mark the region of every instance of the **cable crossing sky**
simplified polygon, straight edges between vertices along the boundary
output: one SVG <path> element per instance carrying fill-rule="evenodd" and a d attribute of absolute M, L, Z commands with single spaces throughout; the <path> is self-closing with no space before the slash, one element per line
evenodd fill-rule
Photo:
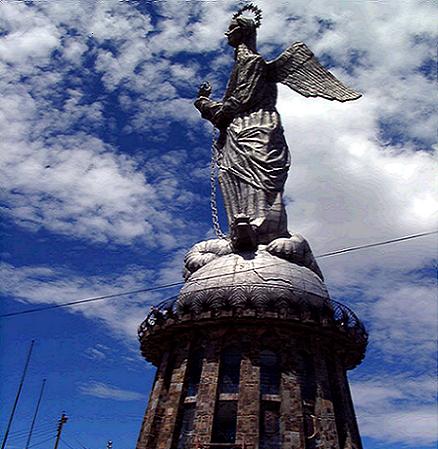
<path fill-rule="evenodd" d="M 3 314 L 0 314 L 0 318 L 5 318 L 39 312 L 82 304 L 125 296 L 133 295 L 141 293 L 156 291 L 179 286 L 184 284 L 184 281 L 177 281 L 177 282 L 123 292 L 76 300 L 64 303 L 54 304 L 43 307 L 28 309 L 21 311 L 11 312 Z M 315 256 L 315 258 L 324 258 L 338 255 L 360 250 L 364 249 L 377 247 L 401 242 L 431 235 L 438 234 L 438 230 L 435 230 L 396 238 L 388 240 L 361 245 L 333 251 Z M 199 279 L 200 280 L 204 280 L 213 279 L 219 277 L 223 277 L 228 274 L 223 274 L 214 275 Z M 277 263 L 267 265 L 261 268 L 267 268 L 277 265 Z M 239 272 L 251 271 L 253 269 L 246 269 Z"/>

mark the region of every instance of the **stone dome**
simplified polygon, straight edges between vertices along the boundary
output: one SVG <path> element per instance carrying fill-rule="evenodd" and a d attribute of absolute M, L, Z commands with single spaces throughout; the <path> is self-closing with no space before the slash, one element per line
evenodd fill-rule
<path fill-rule="evenodd" d="M 301 266 L 278 257 L 263 249 L 249 253 L 233 253 L 221 256 L 209 262 L 190 276 L 180 293 L 178 301 L 180 306 L 192 306 L 197 302 L 201 308 L 207 303 L 213 308 L 226 302 L 233 306 L 248 306 L 263 307 L 267 304 L 286 302 L 287 304 L 304 302 L 309 305 L 315 307 L 322 306 L 329 297 L 327 289 L 320 277 L 308 268 Z"/>

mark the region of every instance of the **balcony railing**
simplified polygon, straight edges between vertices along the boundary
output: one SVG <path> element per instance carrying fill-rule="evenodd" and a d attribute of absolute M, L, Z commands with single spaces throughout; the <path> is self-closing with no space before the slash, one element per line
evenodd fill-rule
<path fill-rule="evenodd" d="M 291 288 L 269 285 L 267 290 L 266 285 L 261 285 L 262 289 L 258 290 L 255 285 L 241 286 L 222 286 L 218 288 L 203 289 L 198 292 L 181 293 L 177 296 L 169 298 L 152 307 L 139 329 L 140 338 L 147 332 L 153 331 L 156 326 L 162 325 L 170 319 L 178 320 L 183 315 L 191 314 L 194 318 L 206 312 L 217 314 L 223 311 L 233 311 L 252 310 L 256 312 L 269 312 L 286 313 L 290 316 L 303 321 L 309 322 L 330 324 L 352 336 L 359 343 L 366 343 L 368 336 L 364 325 L 350 308 L 334 300 L 310 295 L 299 295 Z"/>

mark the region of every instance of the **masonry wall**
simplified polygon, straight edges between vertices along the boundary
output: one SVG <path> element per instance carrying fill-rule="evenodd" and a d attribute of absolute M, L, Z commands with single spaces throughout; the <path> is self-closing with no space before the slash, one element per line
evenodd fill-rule
<path fill-rule="evenodd" d="M 362 449 L 342 357 L 342 347 L 337 348 L 335 341 L 307 333 L 253 326 L 234 328 L 231 323 L 217 328 L 188 330 L 169 337 L 157 373 L 137 445 L 137 449 L 172 449 L 214 447 L 214 443 L 233 442 L 234 446 L 249 449 Z M 198 355 L 202 354 L 198 386 L 193 386 L 194 372 L 191 364 Z M 238 371 L 237 389 L 233 383 L 235 354 L 241 354 Z M 224 356 L 226 350 L 233 354 L 228 363 Z M 269 363 L 274 364 L 271 370 Z"/>

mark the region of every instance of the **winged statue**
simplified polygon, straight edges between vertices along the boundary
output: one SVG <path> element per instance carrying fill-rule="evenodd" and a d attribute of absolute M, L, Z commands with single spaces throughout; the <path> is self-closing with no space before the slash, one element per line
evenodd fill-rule
<path fill-rule="evenodd" d="M 212 89 L 207 81 L 201 85 L 195 105 L 204 119 L 208 120 L 221 132 L 214 146 L 218 171 L 218 181 L 222 193 L 232 240 L 236 247 L 256 247 L 261 244 L 265 245 L 277 239 L 290 238 L 287 226 L 287 219 L 283 198 L 283 192 L 290 164 L 290 155 L 276 106 L 277 98 L 277 83 L 282 83 L 305 97 L 317 97 L 344 102 L 358 99 L 361 94 L 346 86 L 321 65 L 310 49 L 302 42 L 295 42 L 273 61 L 266 61 L 257 51 L 256 45 L 257 29 L 261 23 L 261 10 L 253 4 L 247 4 L 234 15 L 226 33 L 228 44 L 234 48 L 234 64 L 223 99 L 217 102 L 210 98 Z"/>

